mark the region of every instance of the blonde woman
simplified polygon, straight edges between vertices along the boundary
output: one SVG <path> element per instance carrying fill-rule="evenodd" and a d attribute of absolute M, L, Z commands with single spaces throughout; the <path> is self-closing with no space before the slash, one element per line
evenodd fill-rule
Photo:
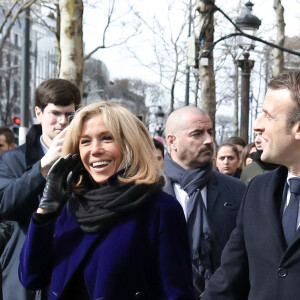
<path fill-rule="evenodd" d="M 26 241 L 22 250 L 19 276 L 23 285 L 30 289 L 39 289 L 50 284 L 49 299 L 106 299 L 110 300 L 143 299 L 193 299 L 193 292 L 188 241 L 185 220 L 180 204 L 173 198 L 162 191 L 164 181 L 156 158 L 152 141 L 145 127 L 140 120 L 119 105 L 102 102 L 87 105 L 76 114 L 66 134 L 63 151 L 66 156 L 57 161 L 47 175 L 47 182 L 43 197 L 37 211 L 33 216 Z"/>

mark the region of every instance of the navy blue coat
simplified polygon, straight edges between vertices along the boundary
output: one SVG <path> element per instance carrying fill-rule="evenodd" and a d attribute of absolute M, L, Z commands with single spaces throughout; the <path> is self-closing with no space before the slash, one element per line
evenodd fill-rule
<path fill-rule="evenodd" d="M 80 266 L 83 270 L 85 282 L 91 299 L 119 300 L 142 299 L 156 300 L 165 299 L 193 299 L 193 292 L 188 239 L 184 216 L 180 205 L 170 196 L 162 191 L 156 199 L 135 211 L 121 218 L 108 234 L 102 236 L 95 234 L 86 234 L 78 226 L 65 206 L 56 223 L 52 221 L 44 225 L 37 225 L 31 221 L 27 237 L 21 253 L 19 273 L 20 280 L 25 287 L 33 289 L 39 289 L 46 286 L 51 275 L 51 284 L 49 296 L 49 300 L 59 299 L 66 286 L 76 269 Z"/>
<path fill-rule="evenodd" d="M 231 176 L 225 175 L 213 170 L 211 173 L 207 186 L 207 213 L 211 231 L 213 236 L 211 255 L 212 271 L 214 272 L 220 265 L 221 254 L 229 238 L 232 231 L 236 225 L 236 219 L 238 212 L 246 187 L 242 181 Z M 164 190 L 175 197 L 173 182 L 168 177 L 168 184 Z"/>
<path fill-rule="evenodd" d="M 36 297 L 36 292 L 27 290 L 20 284 L 17 273 L 18 269 L 20 252 L 24 242 L 32 213 L 36 210 L 45 185 L 46 181 L 40 172 L 40 160 L 44 154 L 40 144 L 40 138 L 42 131 L 40 125 L 33 125 L 29 131 L 26 138 L 26 143 L 14 149 L 2 153 L 0 157 L 0 214 L 2 219 L 13 221 L 13 231 L 10 239 L 4 249 L 1 259 L 1 264 L 3 272 L 3 295 L 4 299 L 30 300 L 36 299 L 40 299 L 40 294 Z"/>
<path fill-rule="evenodd" d="M 222 265 L 214 274 L 209 283 L 203 298 L 205 300 L 239 300 L 243 299 L 256 300 L 298 300 L 300 297 L 300 230 L 297 231 L 295 241 L 287 248 L 282 229 L 280 213 L 284 187 L 287 176 L 287 169 L 284 167 L 280 167 L 275 170 L 265 174 L 256 176 L 249 184 L 241 207 L 237 221 L 237 226 L 233 232 L 227 245 L 226 246 L 222 255 Z"/>

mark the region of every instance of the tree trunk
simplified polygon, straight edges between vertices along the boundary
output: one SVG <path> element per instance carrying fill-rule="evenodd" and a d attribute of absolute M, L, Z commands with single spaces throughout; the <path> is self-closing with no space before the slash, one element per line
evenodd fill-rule
<path fill-rule="evenodd" d="M 65 79 L 69 80 L 75 84 L 80 90 L 82 95 L 83 85 L 83 36 L 82 27 L 83 5 L 82 0 L 60 0 L 59 2 L 61 26 L 60 29 L 60 42 L 61 56 L 60 73 L 59 77 Z"/>
<path fill-rule="evenodd" d="M 285 35 L 285 31 L 284 12 L 284 8 L 281 3 L 281 0 L 274 0 L 274 4 L 273 7 L 276 13 L 276 14 L 277 35 L 276 44 L 282 47 L 284 47 Z M 278 49 L 274 49 L 273 51 L 274 59 L 274 66 L 273 71 L 274 75 L 278 75 L 278 74 L 283 72 L 284 70 L 284 55 L 282 51 Z"/>
<path fill-rule="evenodd" d="M 215 129 L 215 123 L 216 103 L 215 84 L 214 63 L 213 54 L 213 50 L 211 50 L 208 55 L 208 66 L 201 65 L 201 61 L 199 65 L 201 87 L 201 91 L 200 108 L 207 112 L 211 119 L 213 125 L 213 129 Z M 202 52 L 208 49 L 211 44 L 214 40 L 214 20 L 213 11 L 209 12 L 205 11 L 202 14 L 200 11 L 200 36 L 203 44 Z"/>

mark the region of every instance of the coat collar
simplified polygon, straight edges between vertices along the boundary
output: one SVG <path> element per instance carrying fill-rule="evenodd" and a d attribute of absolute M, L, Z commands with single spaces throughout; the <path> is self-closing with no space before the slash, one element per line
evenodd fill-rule
<path fill-rule="evenodd" d="M 37 124 L 39 125 L 33 125 L 29 130 L 26 136 L 25 154 L 27 167 L 31 166 L 35 163 L 42 157 L 43 157 L 44 153 L 41 146 L 40 141 L 40 137 L 42 133 L 42 129 L 41 125 Z"/>
<path fill-rule="evenodd" d="M 268 218 L 275 238 L 282 251 L 285 251 L 286 244 L 282 228 L 281 220 L 280 215 L 280 209 L 282 201 L 283 196 L 283 192 L 286 180 L 287 174 L 287 168 L 282 166 L 267 175 L 271 176 L 270 177 L 269 182 L 264 182 L 265 188 L 264 194 L 266 198 L 265 213 L 266 218 Z"/>

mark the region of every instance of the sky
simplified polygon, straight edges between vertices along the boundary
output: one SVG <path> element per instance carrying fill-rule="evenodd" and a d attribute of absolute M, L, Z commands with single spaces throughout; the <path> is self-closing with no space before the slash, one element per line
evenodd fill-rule
<path fill-rule="evenodd" d="M 102 49 L 97 52 L 94 57 L 102 60 L 107 66 L 110 73 L 111 79 L 127 77 L 132 78 L 140 78 L 146 81 L 156 82 L 159 78 L 156 74 L 144 67 L 134 58 L 125 46 L 120 46 L 111 48 Z M 109 1 L 98 0 L 98 8 L 85 7 L 84 16 L 84 39 L 86 52 L 90 51 L 99 44 L 98 40 L 101 40 L 101 34 L 105 23 L 105 18 L 104 13 L 108 10 L 104 8 L 104 3 Z M 265 40 L 270 40 L 275 38 L 276 34 L 274 27 L 275 21 L 275 13 L 273 7 L 273 0 L 265 0 L 263 1 L 253 0 L 254 5 L 253 12 L 262 22 L 258 35 Z M 166 22 L 167 1 L 157 0 L 140 0 L 135 2 L 134 9 L 140 12 L 141 16 L 151 23 L 152 17 L 155 16 L 162 22 Z M 300 1 L 294 0 L 282 0 L 282 3 L 285 8 L 286 35 L 293 36 L 299 34 L 300 24 L 299 12 L 300 10 Z M 114 22 L 114 26 L 108 30 L 108 35 L 107 46 L 122 40 L 122 36 L 127 36 L 134 31 L 133 28 L 132 16 L 124 14 L 122 18 L 125 20 L 124 24 L 117 25 L 118 21 Z M 142 32 L 138 38 L 133 38 L 126 44 L 143 58 L 144 63 L 150 62 L 153 57 L 153 51 L 145 32 Z M 128 10 L 128 0 L 116 0 L 116 16 L 120 16 L 123 13 Z M 232 2 L 216 0 L 216 4 L 223 10 L 233 19 L 237 16 L 232 16 L 232 8 L 228 7 Z M 174 22 L 175 18 L 180 18 L 180 7 L 176 15 L 173 17 L 173 27 L 179 22 Z M 231 30 L 231 24 L 228 24 L 228 30 Z M 218 18 L 224 18 L 219 15 Z"/>

